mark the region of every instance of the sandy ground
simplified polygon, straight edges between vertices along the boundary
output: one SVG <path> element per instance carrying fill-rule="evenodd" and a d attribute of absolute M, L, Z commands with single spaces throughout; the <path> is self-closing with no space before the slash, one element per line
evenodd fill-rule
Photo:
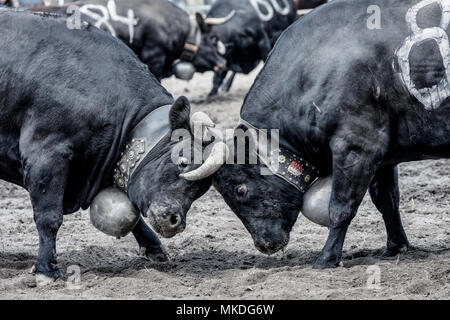
<path fill-rule="evenodd" d="M 14 185 L 0 182 L 0 298 L 15 299 L 35 298 L 54 299 L 169 299 L 174 298 L 207 299 L 450 299 L 450 195 L 450 160 L 406 164 L 401 166 L 402 214 L 406 231 L 413 247 L 409 252 L 394 259 L 383 259 L 378 257 L 385 242 L 384 225 L 380 215 L 367 197 L 364 202 L 348 233 L 344 255 L 344 266 L 334 270 L 317 271 L 310 268 L 327 238 L 327 230 L 315 225 L 300 217 L 291 235 L 291 241 L 285 252 L 269 257 L 262 255 L 254 248 L 250 236 L 216 191 L 212 190 L 194 205 L 188 215 L 188 227 L 184 233 L 168 240 L 163 240 L 171 255 L 171 262 L 162 264 L 151 263 L 137 256 L 137 244 L 131 235 L 119 240 L 101 234 L 90 224 L 88 212 L 80 212 L 66 217 L 57 241 L 59 265 L 64 275 L 78 265 L 81 271 L 81 288 L 71 290 L 62 279 L 51 286 L 33 288 L 29 286 L 31 276 L 27 275 L 37 254 L 38 240 L 28 194 Z M 189 83 L 171 79 L 164 81 L 163 85 L 176 96 L 185 95 L 191 99 L 194 110 L 206 111 L 224 127 L 232 127 L 238 119 L 239 110 L 244 97 L 255 77 L 255 72 L 248 76 L 238 76 L 231 92 L 210 103 L 204 101 L 211 84 L 212 74 L 198 75 Z M 367 286 L 369 280 L 379 274 L 379 286 Z"/>

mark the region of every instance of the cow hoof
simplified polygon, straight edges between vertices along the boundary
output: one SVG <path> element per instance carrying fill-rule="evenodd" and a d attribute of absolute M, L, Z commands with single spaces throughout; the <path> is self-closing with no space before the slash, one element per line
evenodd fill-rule
<path fill-rule="evenodd" d="M 54 271 L 52 272 L 48 275 L 46 275 L 42 273 L 37 273 L 37 269 L 35 264 L 31 268 L 28 273 L 29 275 L 30 276 L 26 277 L 25 283 L 28 287 L 45 286 L 55 282 L 55 281 L 61 277 L 59 270 Z"/>
<path fill-rule="evenodd" d="M 143 257 L 149 260 L 157 263 L 161 263 L 169 261 L 169 256 L 167 252 L 163 246 L 162 246 L 157 249 L 158 250 L 143 248 L 145 247 L 140 247 L 139 250 L 139 256 Z"/>
<path fill-rule="evenodd" d="M 319 270 L 332 269 L 336 268 L 340 266 L 340 264 L 330 263 L 318 263 L 316 262 L 313 266 L 312 268 L 316 270 Z"/>
<path fill-rule="evenodd" d="M 218 93 L 210 93 L 206 98 L 205 102 L 209 103 L 212 102 L 217 99 L 218 95 Z"/>
<path fill-rule="evenodd" d="M 159 253 L 161 254 L 151 254 L 147 255 L 147 258 L 152 261 L 158 263 L 162 263 L 170 261 L 168 255 L 164 253 Z"/>
<path fill-rule="evenodd" d="M 405 253 L 408 251 L 409 244 L 404 244 L 402 245 L 397 245 L 397 246 L 384 249 L 384 250 L 381 256 L 384 257 L 396 257 L 398 254 Z"/>
<path fill-rule="evenodd" d="M 57 277 L 50 277 L 46 275 L 37 273 L 39 274 L 35 274 L 36 284 L 39 287 L 44 287 L 54 283 L 57 279 Z"/>
<path fill-rule="evenodd" d="M 312 268 L 318 270 L 331 269 L 336 268 L 340 266 L 343 266 L 343 263 L 334 261 L 319 259 L 314 263 Z"/>

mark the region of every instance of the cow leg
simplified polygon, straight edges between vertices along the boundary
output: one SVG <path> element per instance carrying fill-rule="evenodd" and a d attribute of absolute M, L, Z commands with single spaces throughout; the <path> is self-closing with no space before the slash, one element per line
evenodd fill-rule
<path fill-rule="evenodd" d="M 68 173 L 68 164 L 65 159 L 40 149 L 39 156 L 33 157 L 26 157 L 26 163 L 24 167 L 24 172 L 25 182 L 30 195 L 31 200 L 34 213 L 34 218 L 37 228 L 39 236 L 39 248 L 37 260 L 34 269 L 38 277 L 45 281 L 52 279 L 56 279 L 60 277 L 60 273 L 56 265 L 56 239 L 57 233 L 63 221 L 63 201 Z"/>
<path fill-rule="evenodd" d="M 372 200 L 378 210 L 382 213 L 387 233 L 387 244 L 383 256 L 394 256 L 401 252 L 406 251 L 409 245 L 406 234 L 403 227 L 400 214 L 399 207 L 400 194 L 398 184 L 398 171 L 397 167 L 388 167 L 378 170 L 374 179 L 371 184 L 369 189 Z"/>
<path fill-rule="evenodd" d="M 224 71 L 222 72 L 215 72 L 214 74 L 213 83 L 213 87 L 211 91 L 208 95 L 208 99 L 217 95 L 222 84 L 226 76 L 228 71 Z"/>
<path fill-rule="evenodd" d="M 156 262 L 164 262 L 169 260 L 167 254 L 162 246 L 161 242 L 154 232 L 150 228 L 145 222 L 141 216 L 138 223 L 132 232 L 139 245 L 140 249 L 140 254 Z"/>
<path fill-rule="evenodd" d="M 355 151 L 355 147 L 345 146 L 341 140 L 337 145 L 338 153 L 333 153 L 333 182 L 332 191 L 329 208 L 331 222 L 327 241 L 319 257 L 313 267 L 316 269 L 335 268 L 340 264 L 343 246 L 347 230 L 361 203 L 375 174 L 376 168 L 372 168 L 376 162 L 376 158 L 370 155 L 369 150 L 359 149 L 362 151 Z"/>
<path fill-rule="evenodd" d="M 236 72 L 232 71 L 231 70 L 231 74 L 222 87 L 222 90 L 225 92 L 229 92 L 234 81 L 236 74 Z"/>

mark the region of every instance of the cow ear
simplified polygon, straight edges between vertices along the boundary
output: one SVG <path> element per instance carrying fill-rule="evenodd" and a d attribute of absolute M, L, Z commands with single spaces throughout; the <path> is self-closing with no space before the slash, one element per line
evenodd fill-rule
<path fill-rule="evenodd" d="M 195 15 L 196 17 L 197 23 L 202 33 L 206 34 L 207 33 L 211 31 L 211 27 L 208 25 L 206 23 L 201 13 L 197 12 Z"/>
<path fill-rule="evenodd" d="M 190 126 L 189 127 L 190 117 L 190 104 L 187 98 L 181 95 L 175 102 L 172 106 L 169 116 L 171 126 L 172 130 L 181 129 L 185 129 L 189 130 Z"/>

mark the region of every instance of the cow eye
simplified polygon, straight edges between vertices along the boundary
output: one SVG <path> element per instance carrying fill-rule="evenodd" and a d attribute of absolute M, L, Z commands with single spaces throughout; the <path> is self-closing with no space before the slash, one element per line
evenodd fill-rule
<path fill-rule="evenodd" d="M 186 168 L 188 166 L 189 162 L 187 158 L 183 157 L 181 157 L 180 159 L 179 157 L 178 164 L 180 168 Z"/>
<path fill-rule="evenodd" d="M 243 184 L 236 187 L 235 192 L 238 198 L 241 199 L 245 198 L 247 196 L 248 190 L 246 185 L 244 184 Z"/>

